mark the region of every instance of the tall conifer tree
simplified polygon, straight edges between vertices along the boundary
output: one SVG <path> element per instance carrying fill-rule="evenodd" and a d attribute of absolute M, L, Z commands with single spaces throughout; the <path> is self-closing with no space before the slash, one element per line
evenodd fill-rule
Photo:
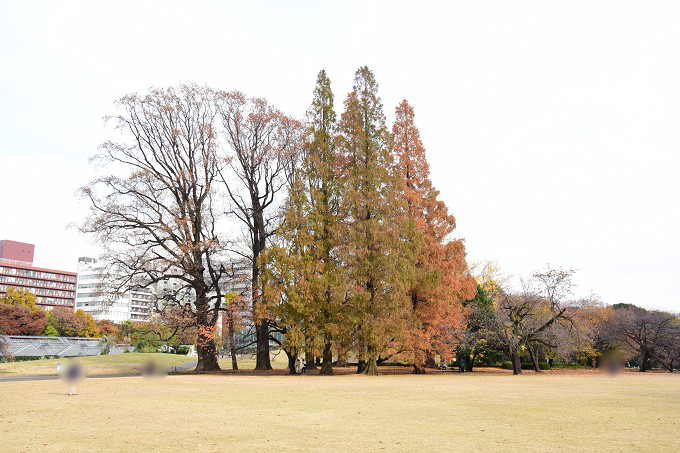
<path fill-rule="evenodd" d="M 287 333 L 287 347 L 300 350 L 303 346 L 308 350 L 322 351 L 323 361 L 321 374 L 332 374 L 333 342 L 341 327 L 338 321 L 346 292 L 343 273 L 338 256 L 341 188 L 338 178 L 338 156 L 335 145 L 336 117 L 333 107 L 333 95 L 329 78 L 323 69 L 318 75 L 313 101 L 308 113 L 308 134 L 301 162 L 295 171 L 284 220 L 279 230 L 282 248 L 272 249 L 269 255 L 271 264 L 268 272 L 271 282 L 270 287 L 277 292 L 271 299 L 278 301 L 274 315 L 290 330 L 300 331 Z"/>
<path fill-rule="evenodd" d="M 366 67 L 361 67 L 355 74 L 353 90 L 345 100 L 345 110 L 339 122 L 341 151 L 343 155 L 341 170 L 343 177 L 343 212 L 346 224 L 345 237 L 341 251 L 342 260 L 348 271 L 349 284 L 348 303 L 356 337 L 356 348 L 360 361 L 358 372 L 377 375 L 377 360 L 380 354 L 391 353 L 390 346 L 403 330 L 403 325 L 409 306 L 407 294 L 413 261 L 413 243 L 409 240 L 407 220 L 401 198 L 400 182 L 395 172 L 391 150 L 389 133 L 385 125 L 385 116 L 373 73 Z"/>
<path fill-rule="evenodd" d="M 393 128 L 393 149 L 396 156 L 396 169 L 402 181 L 401 189 L 403 197 L 406 201 L 408 213 L 415 222 L 415 226 L 422 238 L 418 248 L 414 283 L 409 291 L 412 313 L 406 337 L 406 347 L 413 355 L 415 373 L 423 372 L 425 361 L 432 365 L 437 351 L 442 357 L 452 354 L 453 340 L 447 333 L 462 319 L 462 301 L 471 298 L 475 292 L 474 280 L 468 275 L 465 259 L 465 249 L 462 240 L 449 240 L 448 236 L 455 230 L 455 218 L 449 214 L 446 204 L 438 198 L 439 193 L 432 184 L 424 147 L 421 140 L 419 131 L 415 125 L 413 108 L 404 99 L 396 109 L 396 116 Z"/>

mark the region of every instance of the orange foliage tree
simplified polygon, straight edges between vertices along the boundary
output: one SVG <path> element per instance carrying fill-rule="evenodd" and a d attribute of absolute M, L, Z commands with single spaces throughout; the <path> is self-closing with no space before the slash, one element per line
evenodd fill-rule
<path fill-rule="evenodd" d="M 416 278 L 409 292 L 412 306 L 412 317 L 408 326 L 406 348 L 413 356 L 415 373 L 423 373 L 425 364 L 434 366 L 434 352 L 439 353 L 442 358 L 447 359 L 453 354 L 454 340 L 450 333 L 463 317 L 463 301 L 474 296 L 476 289 L 475 281 L 468 273 L 465 258 L 465 249 L 462 239 L 448 239 L 456 225 L 454 216 L 450 215 L 446 204 L 438 198 L 439 193 L 431 184 L 429 167 L 419 131 L 415 125 L 413 109 L 405 99 L 396 109 L 396 118 L 393 127 L 393 148 L 396 159 L 396 167 L 402 181 L 402 190 L 409 214 L 413 219 L 417 230 L 422 236 L 416 262 Z"/>

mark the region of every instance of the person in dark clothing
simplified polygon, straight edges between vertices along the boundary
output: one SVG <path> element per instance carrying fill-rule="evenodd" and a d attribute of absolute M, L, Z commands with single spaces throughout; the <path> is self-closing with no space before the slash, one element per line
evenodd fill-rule
<path fill-rule="evenodd" d="M 460 358 L 459 361 L 459 373 L 464 373 L 465 371 L 465 363 L 464 359 Z"/>
<path fill-rule="evenodd" d="M 69 386 L 69 390 L 68 395 L 77 395 L 76 388 L 77 383 L 84 378 L 84 370 L 81 364 L 77 361 L 74 360 L 67 364 L 65 371 L 63 373 L 63 377 L 67 382 Z"/>

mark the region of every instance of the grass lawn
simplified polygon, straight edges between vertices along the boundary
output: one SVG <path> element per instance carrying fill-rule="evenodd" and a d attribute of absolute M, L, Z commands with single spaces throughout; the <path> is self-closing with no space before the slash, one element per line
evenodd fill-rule
<path fill-rule="evenodd" d="M 197 359 L 181 355 L 164 354 L 125 353 L 127 354 L 115 354 L 100 356 L 83 357 L 79 359 L 84 365 L 88 375 L 107 374 L 121 374 L 138 372 L 141 364 L 151 359 L 158 361 L 163 366 L 168 367 L 193 361 Z M 7 375 L 18 375 L 37 374 L 41 375 L 56 374 L 56 366 L 60 361 L 63 365 L 69 359 L 45 359 L 41 360 L 6 363 L 0 363 L 0 376 Z"/>
<path fill-rule="evenodd" d="M 439 373 L 430 375 L 397 375 L 373 377 L 351 375 L 327 377 L 316 376 L 178 375 L 159 380 L 139 378 L 88 379 L 78 387 L 78 396 L 67 396 L 65 385 L 58 381 L 0 382 L 0 440 L 4 452 L 37 451 L 307 451 L 320 449 L 378 451 L 680 451 L 680 375 L 627 373 L 614 379 L 598 374 L 528 374 L 524 375 Z"/>
<path fill-rule="evenodd" d="M 272 367 L 274 369 L 287 369 L 288 365 L 288 360 L 286 354 L 282 351 L 280 352 L 272 353 L 270 358 Z M 237 362 L 240 370 L 251 370 L 255 368 L 256 362 L 255 356 L 251 354 L 241 355 L 237 356 Z M 222 370 L 232 370 L 232 365 L 231 358 L 222 358 L 218 360 L 219 365 Z"/>

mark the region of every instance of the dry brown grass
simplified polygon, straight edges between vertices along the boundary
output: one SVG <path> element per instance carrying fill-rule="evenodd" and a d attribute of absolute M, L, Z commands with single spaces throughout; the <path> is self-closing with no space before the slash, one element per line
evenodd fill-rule
<path fill-rule="evenodd" d="M 615 379 L 599 375 L 557 375 L 453 374 L 411 375 L 370 377 L 350 375 L 332 377 L 216 375 L 171 376 L 161 381 L 138 378 L 89 379 L 79 387 L 79 396 L 66 396 L 66 388 L 60 381 L 0 382 L 0 437 L 3 451 L 245 451 L 283 450 L 446 451 L 678 451 L 680 447 L 680 376 L 668 374 L 626 374 Z"/>
<path fill-rule="evenodd" d="M 138 373 L 142 364 L 152 359 L 164 367 L 168 367 L 194 361 L 197 359 L 181 355 L 164 354 L 125 353 L 127 354 L 115 354 L 99 356 L 93 356 L 78 358 L 84 365 L 88 375 Z M 0 376 L 37 375 L 56 375 L 56 363 L 66 364 L 69 359 L 61 359 L 46 359 L 31 361 L 0 363 Z"/>

